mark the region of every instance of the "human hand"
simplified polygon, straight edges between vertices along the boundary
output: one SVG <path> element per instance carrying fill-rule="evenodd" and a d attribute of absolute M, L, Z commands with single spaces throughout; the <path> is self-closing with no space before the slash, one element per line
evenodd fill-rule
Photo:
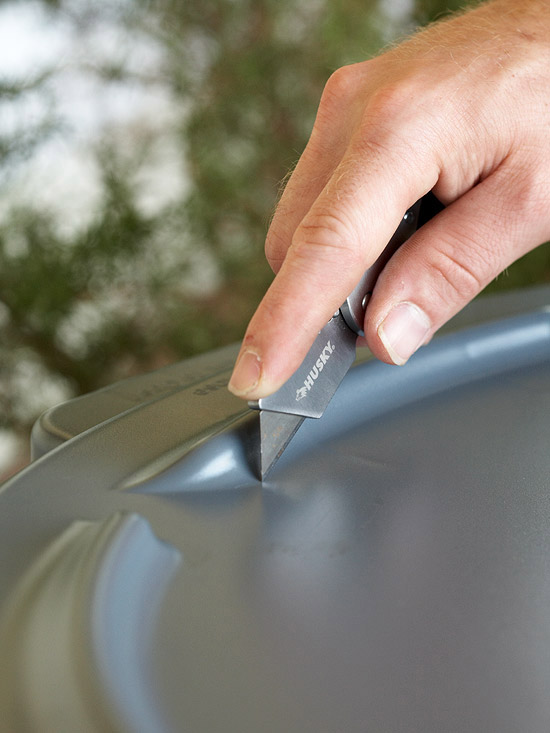
<path fill-rule="evenodd" d="M 550 237 L 550 2 L 546 0 L 496 0 L 434 25 L 377 58 L 340 69 L 330 78 L 324 90 L 311 138 L 284 190 L 266 239 L 266 256 L 277 275 L 248 326 L 229 388 L 237 395 L 256 400 L 277 390 L 299 366 L 317 334 L 382 251 L 407 209 L 430 189 L 447 207 L 400 247 L 381 273 L 368 306 L 365 324 L 365 341 L 378 359 L 401 365 L 443 324 L 514 260 Z"/>

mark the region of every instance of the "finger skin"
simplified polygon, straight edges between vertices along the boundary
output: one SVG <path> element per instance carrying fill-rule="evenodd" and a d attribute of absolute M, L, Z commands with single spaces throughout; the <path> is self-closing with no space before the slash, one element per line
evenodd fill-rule
<path fill-rule="evenodd" d="M 550 167 L 550 4 L 541 0 L 495 0 L 470 12 L 434 26 L 378 58 L 340 70 L 329 81 L 322 98 L 312 138 L 286 188 L 266 239 L 266 253 L 277 275 L 249 324 L 240 354 L 251 353 L 238 361 L 229 389 L 252 400 L 274 392 L 300 364 L 316 335 L 386 245 L 406 209 L 430 189 L 449 207 L 413 237 L 391 260 L 379 279 L 368 308 L 365 329 L 367 343 L 378 358 L 400 364 L 508 264 L 549 237 Z"/>
<path fill-rule="evenodd" d="M 367 82 L 369 74 L 366 64 L 355 64 L 334 72 L 328 81 L 323 94 L 310 139 L 284 189 L 267 234 L 265 248 L 266 256 L 274 272 L 278 272 L 284 260 L 294 232 L 329 180 L 344 154 L 351 134 L 361 113 L 361 102 L 357 98 L 357 89 Z"/>
<path fill-rule="evenodd" d="M 491 281 L 517 258 L 550 237 L 550 216 L 541 214 L 550 201 L 550 179 L 525 158 L 520 165 L 510 162 L 459 199 L 426 225 L 401 247 L 388 264 L 379 278 L 369 303 L 365 326 L 366 342 L 376 357 L 389 363 L 404 364 L 416 348 L 407 353 L 407 339 L 399 346 L 387 342 L 384 332 L 384 321 L 394 309 L 403 311 L 401 303 L 411 303 L 423 317 L 426 330 L 422 335 L 419 329 L 417 347 L 430 340 L 435 331 L 456 313 Z"/>

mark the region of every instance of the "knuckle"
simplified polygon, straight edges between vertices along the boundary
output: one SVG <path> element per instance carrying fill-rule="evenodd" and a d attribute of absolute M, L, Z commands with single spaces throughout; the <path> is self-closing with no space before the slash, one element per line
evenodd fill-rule
<path fill-rule="evenodd" d="M 411 85 L 401 80 L 388 82 L 375 89 L 370 96 L 368 108 L 371 115 L 383 118 L 392 118 L 397 115 L 400 115 L 404 109 L 410 107 L 412 98 L 411 89 Z"/>
<path fill-rule="evenodd" d="M 357 244 L 357 240 L 350 223 L 341 212 L 329 211 L 307 215 L 295 232 L 291 246 L 295 257 L 308 260 L 314 257 L 317 261 L 322 260 L 344 266 L 346 269 L 353 268 L 362 262 L 362 254 Z"/>
<path fill-rule="evenodd" d="M 371 93 L 366 108 L 366 117 L 372 123 L 373 121 L 382 126 L 391 125 L 392 129 L 401 127 L 404 123 L 408 125 L 414 124 L 421 126 L 426 124 L 426 120 L 434 116 L 434 108 L 430 103 L 432 92 L 423 85 L 413 76 L 404 75 L 378 85 Z"/>
<path fill-rule="evenodd" d="M 421 156 L 424 160 L 434 159 L 436 149 L 439 145 L 437 131 L 441 123 L 441 115 L 430 103 L 431 95 L 425 88 L 419 91 L 416 79 L 403 78 L 382 84 L 372 91 L 365 106 L 358 130 L 359 145 L 393 158 L 399 158 L 403 164 L 411 163 L 415 165 Z"/>
<path fill-rule="evenodd" d="M 461 241 L 443 243 L 436 248 L 432 249 L 427 265 L 433 289 L 439 298 L 447 304 L 461 304 L 470 300 L 477 295 L 490 279 L 489 271 L 491 271 L 489 253 L 485 252 L 483 246 L 477 241 L 469 242 L 465 241 L 464 233 L 461 233 Z"/>
<path fill-rule="evenodd" d="M 333 72 L 327 81 L 321 99 L 321 106 L 335 103 L 339 105 L 356 93 L 358 87 L 359 77 L 357 64 L 351 64 L 340 68 Z"/>

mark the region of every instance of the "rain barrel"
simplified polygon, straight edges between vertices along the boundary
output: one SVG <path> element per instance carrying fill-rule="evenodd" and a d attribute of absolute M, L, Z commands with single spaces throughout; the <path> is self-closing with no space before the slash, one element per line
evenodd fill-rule
<path fill-rule="evenodd" d="M 5 733 L 121 732 L 426 733 L 549 733 L 550 724 L 550 288 L 537 289 L 477 300 L 404 367 L 387 366 L 361 353 L 321 420 L 306 420 L 264 484 L 257 479 L 257 415 L 225 389 L 237 349 L 231 346 L 115 385 L 51 409 L 36 423 L 32 438 L 33 463 L 0 488 L 0 732 Z"/>

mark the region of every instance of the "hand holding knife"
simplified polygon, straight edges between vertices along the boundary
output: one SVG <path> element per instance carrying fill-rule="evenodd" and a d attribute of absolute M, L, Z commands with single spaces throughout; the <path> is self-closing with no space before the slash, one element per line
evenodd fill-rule
<path fill-rule="evenodd" d="M 439 201 L 430 192 L 413 205 L 406 213 L 392 238 L 377 260 L 364 274 L 359 283 L 340 308 L 320 331 L 300 367 L 275 393 L 248 404 L 260 412 L 260 473 L 263 480 L 279 458 L 305 418 L 320 418 L 355 359 L 357 337 L 363 335 L 363 327 L 366 308 L 378 276 L 396 250 L 421 226 L 443 208 Z"/>

